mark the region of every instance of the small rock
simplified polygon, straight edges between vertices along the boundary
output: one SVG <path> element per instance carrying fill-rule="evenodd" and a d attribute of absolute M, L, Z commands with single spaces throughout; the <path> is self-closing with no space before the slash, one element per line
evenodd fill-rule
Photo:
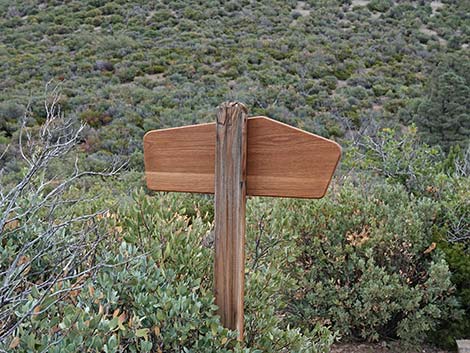
<path fill-rule="evenodd" d="M 456 341 L 458 348 L 458 353 L 470 353 L 470 340 L 458 340 Z"/>
<path fill-rule="evenodd" d="M 204 247 L 208 248 L 212 248 L 214 247 L 215 239 L 215 232 L 213 228 L 212 230 L 208 232 L 204 238 L 202 239 L 201 244 Z"/>
<path fill-rule="evenodd" d="M 114 65 L 110 62 L 101 60 L 97 60 L 95 63 L 94 68 L 95 70 L 106 71 L 114 71 Z"/>

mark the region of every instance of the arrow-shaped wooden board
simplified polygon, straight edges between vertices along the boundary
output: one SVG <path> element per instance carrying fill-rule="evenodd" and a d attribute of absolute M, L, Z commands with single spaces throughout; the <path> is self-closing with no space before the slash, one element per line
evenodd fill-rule
<path fill-rule="evenodd" d="M 335 142 L 265 117 L 250 117 L 247 124 L 247 195 L 258 196 L 270 196 L 304 198 L 322 198 L 326 192 L 341 154 L 341 147 Z M 205 193 L 214 193 L 216 130 L 215 123 L 211 123 L 150 131 L 144 137 L 145 174 L 148 188 L 152 190 Z"/>

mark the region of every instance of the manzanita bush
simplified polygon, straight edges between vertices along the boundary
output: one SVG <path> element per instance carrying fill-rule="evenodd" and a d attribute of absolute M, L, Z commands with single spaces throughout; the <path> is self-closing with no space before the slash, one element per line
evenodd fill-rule
<path fill-rule="evenodd" d="M 61 300 L 24 322 L 3 345 L 13 351 L 35 352 L 39 351 L 58 352 L 290 352 L 327 352 L 334 338 L 328 329 L 320 327 L 303 331 L 286 327 L 279 312 L 285 305 L 279 294 L 288 279 L 279 270 L 280 262 L 272 264 L 269 260 L 280 248 L 271 249 L 270 255 L 259 259 L 256 267 L 247 272 L 247 288 L 246 345 L 238 342 L 235 333 L 222 327 L 217 314 L 212 289 L 213 249 L 203 243 L 211 230 L 210 216 L 200 214 L 198 209 L 189 210 L 184 207 L 185 197 L 159 194 L 151 197 L 140 192 L 127 204 L 105 215 L 108 226 L 108 236 L 113 238 L 97 256 L 97 261 L 104 264 L 92 278 L 86 279 L 79 289 L 71 291 Z M 74 284 L 65 281 L 53 288 L 53 292 Z M 28 303 L 34 303 L 34 292 Z M 211 201 L 201 199 L 201 205 Z"/>

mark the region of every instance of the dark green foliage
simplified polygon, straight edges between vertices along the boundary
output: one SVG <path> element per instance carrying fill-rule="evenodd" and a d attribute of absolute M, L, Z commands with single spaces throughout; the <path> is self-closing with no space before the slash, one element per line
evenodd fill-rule
<path fill-rule="evenodd" d="M 451 145 L 459 145 L 463 147 L 470 142 L 470 66 L 469 61 L 455 55 L 444 58 L 430 76 L 427 82 L 426 95 L 419 107 L 415 120 L 418 127 L 428 142 L 433 145 L 438 144 L 448 151 Z"/>
<path fill-rule="evenodd" d="M 375 11 L 384 12 L 388 10 L 392 7 L 394 3 L 393 0 L 371 0 L 368 5 L 368 8 L 371 10 Z"/>
<path fill-rule="evenodd" d="M 19 128 L 19 122 L 24 115 L 25 111 L 25 108 L 17 104 L 13 103 L 6 102 L 4 103 L 0 103 L 0 131 L 2 131 L 9 135 L 10 135 Z"/>
<path fill-rule="evenodd" d="M 465 177 L 456 177 L 453 181 L 452 185 L 448 193 L 443 196 L 444 199 L 434 227 L 434 237 L 436 241 L 443 250 L 452 273 L 452 281 L 456 288 L 456 293 L 459 300 L 464 311 L 464 315 L 456 320 L 453 320 L 443 323 L 435 339 L 437 343 L 455 348 L 455 344 L 454 339 L 466 339 L 470 330 L 470 216 L 470 179 Z"/>
<path fill-rule="evenodd" d="M 447 158 L 443 159 L 438 149 L 431 148 L 418 142 L 415 129 L 410 129 L 406 134 L 399 134 L 388 128 L 378 134 L 378 139 L 366 138 L 366 143 L 361 145 L 366 151 L 357 159 L 361 161 L 360 168 L 368 169 L 377 173 L 389 182 L 405 186 L 408 193 L 412 194 L 409 202 L 430 202 L 434 205 L 427 225 L 423 227 L 423 232 L 433 244 L 430 249 L 437 245 L 444 255 L 451 274 L 451 280 L 455 288 L 455 295 L 463 311 L 459 315 L 445 320 L 435 327 L 430 340 L 440 345 L 455 348 L 455 339 L 464 338 L 468 335 L 468 330 L 470 326 L 469 293 L 470 276 L 469 278 L 470 260 L 469 253 L 470 205 L 469 201 L 470 179 L 468 178 L 470 170 L 470 149 L 462 150 L 458 147 L 452 148 Z M 351 160 L 356 160 L 358 156 L 353 153 Z"/>
<path fill-rule="evenodd" d="M 452 281 L 456 288 L 456 293 L 461 304 L 462 308 L 465 312 L 462 316 L 446 321 L 440 325 L 432 341 L 441 346 L 447 347 L 456 348 L 455 339 L 467 339 L 470 331 L 470 258 L 468 248 L 468 244 L 456 243 L 458 244 L 450 244 L 445 240 L 440 240 L 438 244 L 443 250 L 446 256 L 446 259 L 449 264 L 449 268 L 452 273 Z"/>
<path fill-rule="evenodd" d="M 296 291 L 289 293 L 292 300 L 288 310 L 296 317 L 295 324 L 307 327 L 318 323 L 329 324 L 343 335 L 356 339 L 375 341 L 381 339 L 396 338 L 413 343 L 425 340 L 428 333 L 437 328 L 439 321 L 456 316 L 457 303 L 452 294 L 451 274 L 442 253 L 427 250 L 432 243 L 430 228 L 436 211 L 434 203 L 427 201 L 411 201 L 403 188 L 395 186 L 379 186 L 362 190 L 344 186 L 340 194 L 333 198 L 306 204 L 298 204 L 295 212 L 289 218 L 289 223 L 296 225 L 298 252 L 293 254 L 292 265 L 287 271 L 298 274 Z"/>

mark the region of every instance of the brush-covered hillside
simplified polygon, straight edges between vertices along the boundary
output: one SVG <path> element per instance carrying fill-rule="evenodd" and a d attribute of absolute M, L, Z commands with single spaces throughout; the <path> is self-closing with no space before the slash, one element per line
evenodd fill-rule
<path fill-rule="evenodd" d="M 353 345 L 380 342 L 383 349 L 415 352 L 421 347 L 438 346 L 455 350 L 455 339 L 470 338 L 470 2 L 457 0 L 165 1 L 32 1 L 0 0 L 0 352 L 328 352 L 340 342 Z M 343 148 L 342 160 L 324 200 L 305 200 L 252 197 L 247 202 L 245 341 L 221 325 L 213 295 L 213 196 L 150 192 L 144 185 L 142 138 L 148 130 L 214 121 L 217 106 L 227 100 L 244 102 L 251 115 L 263 115 L 337 141 Z"/>

